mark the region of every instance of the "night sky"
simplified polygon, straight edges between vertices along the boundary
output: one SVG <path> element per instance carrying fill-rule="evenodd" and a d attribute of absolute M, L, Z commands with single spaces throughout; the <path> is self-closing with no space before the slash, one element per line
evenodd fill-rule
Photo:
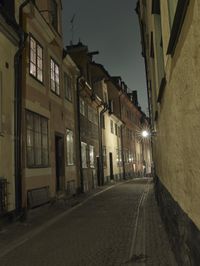
<path fill-rule="evenodd" d="M 73 0 L 63 0 L 63 29 L 65 45 L 68 45 L 72 39 L 71 29 L 71 25 L 70 21 L 75 13 L 74 22 L 74 34 L 73 43 L 76 44 L 80 39 L 83 44 L 87 45 L 90 51 L 99 51 L 99 55 L 94 56 L 95 61 L 102 64 L 109 73 L 113 76 L 121 76 L 124 81 L 130 90 L 137 90 L 138 92 L 139 102 L 144 112 L 147 113 L 147 104 L 146 87 L 144 63 L 141 53 L 140 36 L 138 20 L 135 10 L 137 0 L 74 0 Z"/>

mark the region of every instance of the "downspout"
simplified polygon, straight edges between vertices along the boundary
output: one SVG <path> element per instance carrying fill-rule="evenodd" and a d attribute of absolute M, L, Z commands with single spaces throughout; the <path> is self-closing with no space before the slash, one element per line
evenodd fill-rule
<path fill-rule="evenodd" d="M 22 167 L 21 163 L 22 139 L 21 125 L 22 115 L 22 54 L 25 47 L 25 44 L 27 36 L 25 32 L 23 30 L 23 9 L 30 1 L 31 0 L 26 0 L 19 8 L 19 25 L 18 32 L 20 39 L 19 48 L 14 57 L 14 63 L 15 83 L 14 94 L 15 98 L 14 107 L 15 112 L 14 127 L 15 140 L 14 143 L 15 155 L 14 153 L 15 161 L 15 202 L 16 214 L 18 215 L 22 214 Z"/>
<path fill-rule="evenodd" d="M 84 187 L 83 176 L 82 161 L 81 144 L 81 137 L 80 130 L 81 132 L 80 119 L 80 81 L 83 76 L 82 75 L 82 74 L 77 77 L 77 118 L 78 130 L 77 134 L 78 132 L 78 145 L 79 153 L 80 169 L 80 192 L 83 193 L 84 193 Z"/>
<path fill-rule="evenodd" d="M 124 149 L 123 134 L 123 129 L 121 125 L 121 149 L 122 165 L 123 175 L 123 179 L 126 179 L 125 166 L 124 155 L 123 153 Z M 122 119 L 121 103 L 121 99 L 120 101 L 122 94 L 123 96 L 123 90 L 119 96 L 119 100 L 120 112 L 120 118 Z"/>
<path fill-rule="evenodd" d="M 99 150 L 100 166 L 100 185 L 104 185 L 104 172 L 103 155 L 103 147 L 102 132 L 103 116 L 103 115 L 108 109 L 108 108 L 107 104 L 104 104 L 104 108 L 100 111 L 99 122 Z"/>

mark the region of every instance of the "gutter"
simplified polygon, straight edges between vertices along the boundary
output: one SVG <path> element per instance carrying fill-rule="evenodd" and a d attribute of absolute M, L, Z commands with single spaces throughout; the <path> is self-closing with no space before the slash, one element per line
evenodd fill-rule
<path fill-rule="evenodd" d="M 19 8 L 19 24 L 18 29 L 16 29 L 20 38 L 19 47 L 19 48 L 14 57 L 14 63 L 15 83 L 14 94 L 15 98 L 14 107 L 15 116 L 14 123 L 14 133 L 15 137 L 14 142 L 14 147 L 15 169 L 15 201 L 16 215 L 23 215 L 22 208 L 22 167 L 21 163 L 22 141 L 22 122 L 21 124 L 22 118 L 22 54 L 25 47 L 26 39 L 27 39 L 27 35 L 23 30 L 23 8 L 32 0 L 26 0 Z"/>

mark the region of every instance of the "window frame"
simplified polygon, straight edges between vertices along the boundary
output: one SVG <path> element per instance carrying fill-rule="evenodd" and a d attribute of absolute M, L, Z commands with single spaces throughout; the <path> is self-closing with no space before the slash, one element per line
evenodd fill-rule
<path fill-rule="evenodd" d="M 64 87 L 65 99 L 71 102 L 73 102 L 73 79 L 68 73 L 64 72 Z"/>
<path fill-rule="evenodd" d="M 87 169 L 88 168 L 88 164 L 87 151 L 87 143 L 81 141 L 81 166 L 83 169 Z M 83 154 L 83 146 L 84 148 L 84 153 L 86 154 Z M 85 159 L 83 160 L 84 155 L 85 155 Z"/>
<path fill-rule="evenodd" d="M 30 33 L 29 36 L 29 75 L 33 77 L 35 79 L 42 84 L 44 84 L 44 49 L 40 42 Z M 35 42 L 36 48 L 35 54 L 36 56 L 36 62 L 31 61 L 31 50 L 32 52 L 31 43 L 31 39 Z M 42 62 L 42 69 L 40 69 L 38 65 L 39 64 L 38 61 L 38 47 L 40 47 L 42 52 L 42 57 L 40 58 Z M 33 64 L 34 65 L 36 69 L 35 70 L 36 74 L 31 73 L 31 64 Z M 41 81 L 38 77 L 38 71 L 39 69 L 41 70 L 42 79 Z"/>
<path fill-rule="evenodd" d="M 60 67 L 58 63 L 51 57 L 50 60 L 50 88 L 52 92 L 58 96 L 60 96 Z M 57 74 L 56 71 L 56 66 L 58 70 L 58 83 L 56 81 Z M 55 87 L 54 86 L 54 90 L 52 87 L 52 82 L 53 82 Z M 54 75 L 54 79 L 52 79 L 52 72 Z M 52 62 L 54 67 L 53 68 L 53 73 L 52 70 Z M 56 85 L 58 84 L 58 86 Z"/>
<path fill-rule="evenodd" d="M 176 9 L 174 16 L 173 23 L 172 22 L 171 32 L 170 36 L 167 50 L 167 54 L 169 54 L 172 56 L 174 55 L 175 51 L 182 28 L 187 11 L 190 1 L 191 0 L 178 0 L 177 6 Z"/>
<path fill-rule="evenodd" d="M 66 165 L 69 166 L 73 166 L 75 164 L 74 161 L 74 134 L 73 130 L 72 130 L 68 128 L 66 130 Z M 67 136 L 72 136 L 70 137 L 72 138 L 68 140 Z M 71 139 L 71 143 L 70 142 Z"/>
<path fill-rule="evenodd" d="M 49 166 L 49 127 L 48 118 L 45 117 L 37 113 L 33 112 L 29 110 L 26 110 L 25 114 L 26 116 L 26 167 L 29 168 L 48 168 Z M 37 164 L 36 161 L 37 153 L 37 149 L 39 149 L 40 147 L 41 153 L 41 164 Z M 32 147 L 33 157 L 33 163 L 30 163 L 28 157 L 28 149 L 31 149 Z M 28 131 L 32 132 L 32 146 L 30 145 L 28 145 Z M 27 115 L 32 116 L 32 129 L 30 128 L 28 128 L 28 123 L 27 116 L 29 116 Z M 39 122 L 40 132 L 36 131 L 35 118 L 39 118 Z M 38 133 L 39 135 L 40 140 L 40 144 L 39 148 L 37 147 L 35 142 L 36 136 Z M 42 121 L 46 121 L 45 122 L 47 126 L 46 131 L 44 134 Z M 47 155 L 47 163 L 44 163 L 44 150 L 46 149 Z M 46 134 L 47 143 L 45 144 L 47 145 L 45 149 L 45 147 L 43 142 L 43 138 Z M 31 139 L 31 134 L 30 137 Z"/>
<path fill-rule="evenodd" d="M 95 150 L 93 145 L 89 145 L 89 164 L 90 168 L 95 168 Z M 92 157 L 91 154 L 91 149 L 92 151 Z"/>

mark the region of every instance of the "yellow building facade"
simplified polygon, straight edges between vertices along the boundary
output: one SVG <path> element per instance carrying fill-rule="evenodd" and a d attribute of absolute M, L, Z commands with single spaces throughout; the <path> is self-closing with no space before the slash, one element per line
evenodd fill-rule
<path fill-rule="evenodd" d="M 200 188 L 199 173 L 200 145 L 198 133 L 199 131 L 199 112 L 200 108 L 199 85 L 199 81 L 200 55 L 199 51 L 200 30 L 199 26 L 200 20 L 200 2 L 196 0 L 172 1 L 138 1 L 137 9 L 141 29 L 142 45 L 146 68 L 149 99 L 151 104 L 151 116 L 154 133 L 153 141 L 154 147 L 153 151 L 157 181 L 157 196 L 162 209 L 162 214 L 169 230 L 176 255 L 179 265 L 198 265 L 200 258 L 199 248 L 200 242 L 200 199 L 199 192 Z M 178 246 L 176 241 L 180 241 Z"/>

